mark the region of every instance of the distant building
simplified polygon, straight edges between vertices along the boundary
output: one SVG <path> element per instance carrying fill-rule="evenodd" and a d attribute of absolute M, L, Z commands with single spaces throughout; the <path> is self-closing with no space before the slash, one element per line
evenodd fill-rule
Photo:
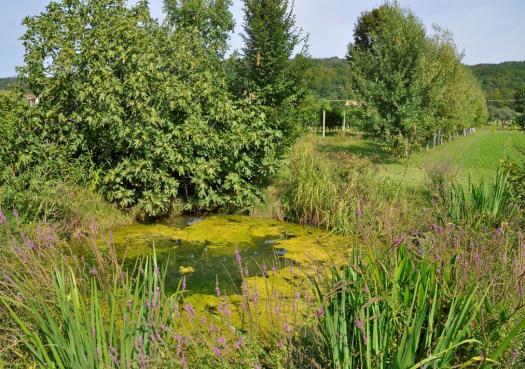
<path fill-rule="evenodd" d="M 345 102 L 345 106 L 357 107 L 361 107 L 362 105 L 362 103 L 358 101 L 354 100 L 348 100 Z"/>
<path fill-rule="evenodd" d="M 39 101 L 39 98 L 33 94 L 29 93 L 30 94 L 26 94 L 26 98 L 30 106 L 34 106 L 38 105 Z"/>

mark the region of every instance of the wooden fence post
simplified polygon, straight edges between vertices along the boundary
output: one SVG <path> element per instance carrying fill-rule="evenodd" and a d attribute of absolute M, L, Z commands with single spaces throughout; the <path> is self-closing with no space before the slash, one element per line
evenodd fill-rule
<path fill-rule="evenodd" d="M 324 108 L 323 110 L 323 114 L 322 131 L 322 135 L 323 139 L 325 137 L 326 127 L 326 112 Z"/>
<path fill-rule="evenodd" d="M 346 125 L 346 109 L 343 109 L 343 122 L 342 129 L 343 135 L 345 135 Z"/>

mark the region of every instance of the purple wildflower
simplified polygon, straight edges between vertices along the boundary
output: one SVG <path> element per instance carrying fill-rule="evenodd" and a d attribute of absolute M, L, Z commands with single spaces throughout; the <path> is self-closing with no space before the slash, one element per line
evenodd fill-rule
<path fill-rule="evenodd" d="M 221 351 L 218 347 L 214 347 L 213 350 L 214 354 L 218 357 L 221 357 L 222 353 Z"/>
<path fill-rule="evenodd" d="M 216 279 L 216 286 L 215 288 L 216 296 L 220 297 L 221 293 L 221 291 L 219 285 L 218 279 Z"/>
<path fill-rule="evenodd" d="M 6 282 L 11 283 L 12 281 L 11 277 L 5 272 L 3 274 L 3 278 Z"/>
<path fill-rule="evenodd" d="M 323 307 L 319 308 L 316 312 L 317 318 L 320 318 L 324 316 L 325 312 Z"/>
<path fill-rule="evenodd" d="M 356 319 L 355 322 L 355 324 L 358 329 L 362 329 L 363 328 L 363 324 L 361 320 L 360 319 Z"/>
<path fill-rule="evenodd" d="M 244 337 L 242 336 L 240 336 L 234 345 L 234 349 L 236 350 L 240 350 L 244 343 Z"/>
<path fill-rule="evenodd" d="M 242 264 L 241 256 L 239 251 L 236 247 L 234 254 L 235 254 L 235 258 L 236 262 L 239 266 Z"/>
<path fill-rule="evenodd" d="M 187 277 L 183 276 L 181 284 L 181 290 L 184 291 L 186 290 L 186 278 Z"/>
<path fill-rule="evenodd" d="M 217 342 L 219 345 L 224 346 L 225 346 L 226 342 L 225 338 L 221 336 L 222 337 L 218 337 Z"/>
<path fill-rule="evenodd" d="M 195 311 L 192 305 L 190 304 L 186 304 L 185 306 L 184 304 L 184 309 L 186 312 L 188 316 L 195 316 Z"/>

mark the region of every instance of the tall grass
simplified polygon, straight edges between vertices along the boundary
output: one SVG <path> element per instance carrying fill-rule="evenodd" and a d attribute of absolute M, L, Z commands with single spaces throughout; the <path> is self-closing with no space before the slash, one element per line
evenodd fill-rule
<path fill-rule="evenodd" d="M 393 185 L 374 179 L 373 172 L 376 168 L 368 160 L 344 153 L 322 153 L 317 150 L 314 140 L 310 137 L 299 142 L 294 148 L 290 157 L 288 166 L 289 176 L 288 182 L 284 184 L 285 188 L 283 203 L 285 218 L 304 224 L 315 225 L 345 235 L 357 235 L 367 238 L 383 238 L 390 242 L 396 239 L 397 235 L 393 234 L 393 225 L 400 223 L 409 224 L 403 210 L 407 209 L 405 200 L 398 196 Z"/>
<path fill-rule="evenodd" d="M 478 184 L 469 183 L 466 188 L 461 185 L 453 184 L 448 194 L 448 214 L 450 219 L 456 223 L 464 222 L 468 224 L 490 224 L 498 226 L 512 218 L 516 210 L 508 181 L 508 174 L 504 170 L 498 169 L 494 182 L 487 184 L 483 181 Z"/>
<path fill-rule="evenodd" d="M 448 368 L 453 364 L 482 360 L 468 354 L 470 348 L 479 342 L 473 338 L 472 324 L 482 304 L 484 294 L 473 286 L 467 291 L 451 292 L 441 278 L 435 266 L 425 261 L 415 261 L 402 248 L 397 256 L 393 271 L 389 272 L 388 267 L 375 260 L 365 265 L 361 261 L 340 271 L 335 268 L 325 279 L 313 281 L 324 307 L 320 319 L 324 350 L 333 368 L 350 369 L 359 368 L 368 369 L 414 369 L 423 367 Z"/>
<path fill-rule="evenodd" d="M 20 299 L 2 297 L 2 301 L 21 330 L 23 343 L 41 368 L 73 369 L 118 368 L 143 368 L 150 367 L 148 361 L 157 345 L 161 343 L 164 327 L 168 324 L 162 310 L 166 303 L 161 286 L 162 280 L 154 257 L 140 264 L 132 276 L 124 274 L 115 277 L 110 288 L 102 293 L 95 279 L 91 280 L 87 296 L 79 288 L 75 274 L 71 268 L 64 266 L 54 270 L 52 304 L 49 304 L 48 297 L 37 293 Z M 25 281 L 11 280 L 15 286 Z M 28 318 L 35 324 L 31 326 L 24 320 Z M 177 294 L 170 298 L 176 302 Z"/>

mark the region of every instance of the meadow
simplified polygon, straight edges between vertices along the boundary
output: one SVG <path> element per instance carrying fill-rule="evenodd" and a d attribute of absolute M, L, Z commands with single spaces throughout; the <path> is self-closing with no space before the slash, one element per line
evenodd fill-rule
<path fill-rule="evenodd" d="M 244 1 L 244 47 L 240 53 L 227 54 L 229 35 L 235 30 L 230 0 L 164 1 L 164 20 L 152 16 L 147 1 L 99 0 L 55 0 L 41 14 L 23 19 L 25 56 L 17 81 L 0 99 L 0 368 L 38 369 L 383 369 L 524 368 L 525 360 L 525 134 L 517 124 L 500 129 L 490 124 L 486 95 L 449 34 L 438 27 L 430 31 L 412 11 L 390 1 L 359 15 L 337 92 L 344 96 L 350 133 L 323 138 L 312 133 L 331 102 L 317 100 L 305 79 L 310 78 L 307 38 L 296 23 L 292 1 Z M 38 96 L 38 102 L 28 103 L 27 93 Z M 453 136 L 434 148 L 428 144 Z"/>
<path fill-rule="evenodd" d="M 319 139 L 319 144 L 322 151 L 333 152 L 342 152 L 368 158 L 373 162 L 379 164 L 385 177 L 406 185 L 420 185 L 424 182 L 425 168 L 439 162 L 449 162 L 458 168 L 459 176 L 462 182 L 488 180 L 495 174 L 502 159 L 520 160 L 525 142 L 525 136 L 522 131 L 502 130 L 493 126 L 488 126 L 481 129 L 475 134 L 459 137 L 442 145 L 423 150 L 406 159 L 397 159 L 392 157 L 381 144 L 353 136 L 346 138 L 339 133 L 336 137 L 332 136 L 324 139 Z"/>

